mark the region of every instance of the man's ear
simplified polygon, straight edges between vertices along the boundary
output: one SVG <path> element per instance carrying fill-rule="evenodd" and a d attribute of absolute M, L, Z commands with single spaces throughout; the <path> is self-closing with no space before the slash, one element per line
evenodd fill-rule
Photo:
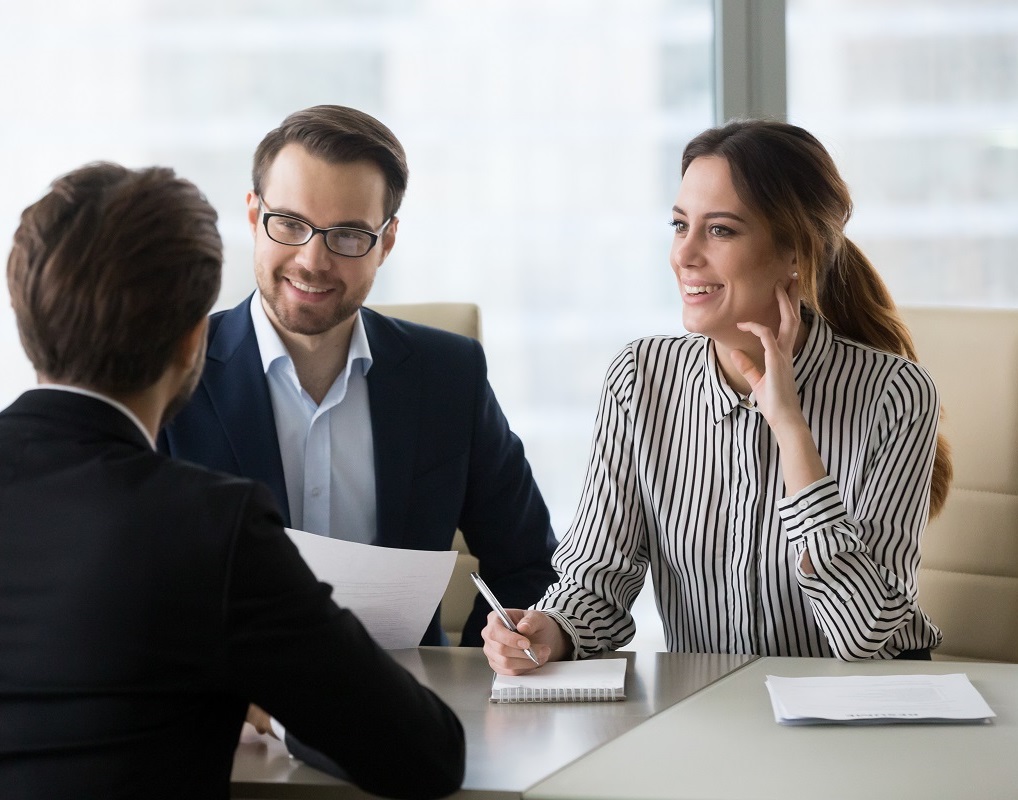
<path fill-rule="evenodd" d="M 254 238 L 257 234 L 257 226 L 259 221 L 260 209 L 258 197 L 253 190 L 248 192 L 246 196 L 247 214 L 250 229 Z"/>
<path fill-rule="evenodd" d="M 382 248 L 382 260 L 380 264 L 384 263 L 395 244 L 397 230 L 399 222 L 398 217 L 394 216 L 383 233 L 380 245 Z"/>
<path fill-rule="evenodd" d="M 185 334 L 178 343 L 174 360 L 174 364 L 185 373 L 190 373 L 198 362 L 204 359 L 207 340 L 208 318 L 204 316 L 201 321 Z"/>

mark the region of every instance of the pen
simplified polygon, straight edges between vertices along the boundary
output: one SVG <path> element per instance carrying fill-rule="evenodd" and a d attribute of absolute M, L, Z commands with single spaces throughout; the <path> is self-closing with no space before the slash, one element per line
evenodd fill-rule
<path fill-rule="evenodd" d="M 499 616 L 506 627 L 511 631 L 515 633 L 519 633 L 517 628 L 510 618 L 505 610 L 480 576 L 475 572 L 471 572 L 470 576 L 480 592 L 490 606 Z M 540 666 L 540 663 L 530 648 L 525 648 L 524 652 L 534 663 Z"/>

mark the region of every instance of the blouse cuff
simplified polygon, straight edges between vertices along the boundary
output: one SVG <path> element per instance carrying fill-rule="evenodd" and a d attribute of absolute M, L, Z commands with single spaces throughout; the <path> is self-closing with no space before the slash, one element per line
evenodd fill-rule
<path fill-rule="evenodd" d="M 832 590 L 843 603 L 850 602 L 855 593 L 853 581 L 836 562 L 837 555 L 866 549 L 861 541 L 854 535 L 836 483 L 829 475 L 793 495 L 778 502 L 778 509 L 790 542 L 795 546 L 797 555 L 796 574 L 799 584 L 810 595 L 820 596 Z M 814 575 L 804 573 L 800 567 L 803 550 L 809 550 Z"/>
<path fill-rule="evenodd" d="M 552 610 L 548 610 L 543 612 L 558 624 L 567 635 L 572 643 L 572 650 L 569 660 L 577 660 L 581 649 L 579 641 L 579 636 L 569 618 L 558 611 Z"/>
<path fill-rule="evenodd" d="M 777 507 L 789 540 L 796 544 L 803 544 L 804 539 L 808 534 L 823 529 L 828 529 L 849 518 L 842 502 L 838 486 L 832 477 L 826 476 L 793 495 L 779 500 Z"/>

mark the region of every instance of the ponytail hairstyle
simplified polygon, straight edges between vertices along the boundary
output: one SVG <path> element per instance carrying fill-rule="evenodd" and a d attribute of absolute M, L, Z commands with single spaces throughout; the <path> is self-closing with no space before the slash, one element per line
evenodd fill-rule
<path fill-rule="evenodd" d="M 861 250 L 843 232 L 852 212 L 851 196 L 829 153 L 815 137 L 800 127 L 771 120 L 739 120 L 701 133 L 687 144 L 682 159 L 683 176 L 694 158 L 712 156 L 726 159 L 738 197 L 767 220 L 775 245 L 794 251 L 803 305 L 826 321 L 837 334 L 877 349 L 918 361 L 911 336 L 879 274 Z M 953 473 L 948 443 L 942 433 L 938 435 L 932 478 L 930 502 L 931 517 L 939 513 L 946 500 Z"/>

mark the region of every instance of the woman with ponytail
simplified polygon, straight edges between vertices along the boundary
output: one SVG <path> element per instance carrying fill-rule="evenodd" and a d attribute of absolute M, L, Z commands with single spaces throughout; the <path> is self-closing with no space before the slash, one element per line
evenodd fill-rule
<path fill-rule="evenodd" d="M 942 634 L 915 601 L 920 538 L 929 516 L 943 507 L 951 477 L 949 452 L 938 436 L 939 398 L 930 376 L 917 364 L 911 339 L 877 271 L 843 232 L 853 209 L 849 193 L 826 149 L 806 130 L 784 123 L 750 119 L 706 131 L 687 144 L 682 161 L 683 178 L 673 211 L 671 260 L 682 298 L 685 335 L 648 337 L 627 345 L 609 368 L 600 402 L 589 467 L 578 511 L 553 560 L 560 577 L 532 611 L 512 610 L 518 635 L 492 618 L 483 632 L 488 660 L 497 673 L 519 674 L 535 667 L 522 648 L 531 647 L 540 663 L 623 647 L 636 632 L 630 609 L 650 568 L 669 650 L 837 657 L 843 659 L 929 658 Z"/>

